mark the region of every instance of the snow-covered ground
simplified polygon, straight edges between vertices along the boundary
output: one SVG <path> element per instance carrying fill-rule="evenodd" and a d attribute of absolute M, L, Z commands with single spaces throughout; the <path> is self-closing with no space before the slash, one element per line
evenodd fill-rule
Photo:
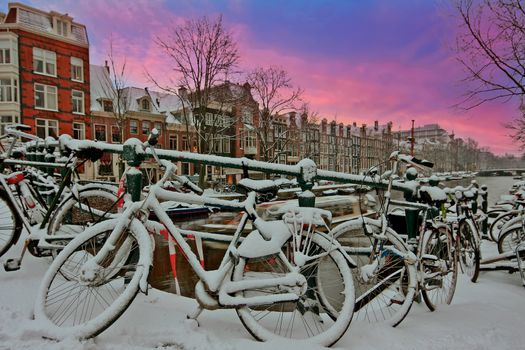
<path fill-rule="evenodd" d="M 40 280 L 49 264 L 46 260 L 27 256 L 20 271 L 10 273 L 0 270 L 0 349 L 86 349 L 139 350 L 156 348 L 165 349 L 299 349 L 293 342 L 259 343 L 253 340 L 232 310 L 206 311 L 199 318 L 200 326 L 185 320 L 185 315 L 193 309 L 196 301 L 151 289 L 148 296 L 139 295 L 125 314 L 111 327 L 93 340 L 81 342 L 71 338 L 60 342 L 43 339 L 37 323 L 31 320 L 33 303 Z M 477 284 L 473 284 L 461 274 L 452 305 L 442 307 L 431 314 L 423 304 L 415 304 L 404 323 L 395 328 L 384 325 L 353 322 L 345 336 L 336 344 L 335 348 L 354 349 L 408 350 L 413 349 L 491 349 L 525 349 L 524 321 L 525 309 L 525 290 L 518 275 L 500 271 L 482 273 Z M 485 242 L 485 255 L 494 248 Z M 14 248 L 7 255 L 12 257 L 20 249 Z M 301 350 L 310 350 L 301 345 Z"/>

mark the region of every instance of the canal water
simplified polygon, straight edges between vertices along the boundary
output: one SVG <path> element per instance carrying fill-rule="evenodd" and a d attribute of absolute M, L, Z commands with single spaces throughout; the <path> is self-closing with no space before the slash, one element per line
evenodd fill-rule
<path fill-rule="evenodd" d="M 495 205 L 495 202 L 499 200 L 501 195 L 508 195 L 510 187 L 516 182 L 521 180 L 514 179 L 512 176 L 499 176 L 495 177 L 476 177 L 477 182 L 480 186 L 484 184 L 488 185 L 488 196 L 489 206 Z"/>
<path fill-rule="evenodd" d="M 160 289 L 172 293 L 176 293 L 176 283 L 171 269 L 167 243 L 167 240 L 156 234 L 155 239 L 156 248 L 155 251 L 154 266 L 150 276 L 150 282 L 154 288 Z M 180 289 L 183 295 L 193 297 L 194 286 L 198 280 L 196 276 L 189 267 L 187 262 L 182 253 L 177 248 L 176 262 L 177 278 Z M 499 199 L 501 195 L 509 194 L 508 190 L 517 180 L 511 177 L 477 177 L 476 180 L 480 186 L 484 184 L 488 185 L 489 197 L 489 206 L 493 205 Z M 234 223 L 238 221 L 237 214 L 229 213 L 216 213 L 205 219 L 201 219 L 190 221 L 176 223 L 179 227 L 191 230 L 201 228 L 203 224 L 215 224 Z M 216 269 L 221 261 L 226 245 L 222 243 L 215 243 L 205 242 L 203 247 L 205 259 L 205 266 L 206 270 Z M 449 187 L 462 186 L 468 186 L 471 182 L 472 178 L 448 181 L 445 185 Z M 188 242 L 196 254 L 197 252 L 194 240 Z"/>

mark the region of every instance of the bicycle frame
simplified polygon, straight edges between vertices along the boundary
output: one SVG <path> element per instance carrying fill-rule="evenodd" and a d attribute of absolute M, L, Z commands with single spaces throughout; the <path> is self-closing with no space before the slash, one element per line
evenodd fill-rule
<path fill-rule="evenodd" d="M 84 265 L 83 270 L 97 269 L 98 264 L 110 253 L 130 225 L 136 229 L 137 239 L 146 241 L 145 235 L 153 232 L 158 233 L 162 230 L 167 230 L 169 234 L 169 239 L 173 239 L 179 246 L 200 281 L 195 290 L 197 298 L 204 307 L 212 309 L 220 307 L 238 307 L 244 305 L 258 305 L 262 303 L 296 301 L 299 296 L 292 292 L 268 296 L 260 296 L 248 298 L 233 297 L 228 294 L 239 292 L 248 288 L 260 288 L 284 286 L 291 288 L 303 285 L 307 281 L 298 271 L 300 266 L 293 266 L 282 251 L 282 247 L 292 236 L 285 223 L 281 221 L 272 222 L 272 230 L 267 229 L 262 223 L 255 210 L 255 193 L 250 193 L 244 202 L 235 202 L 190 194 L 172 192 L 162 188 L 163 184 L 174 173 L 174 165 L 166 161 L 161 161 L 166 170 L 162 179 L 151 187 L 145 199 L 137 202 L 132 202 L 128 196 L 125 201 L 124 211 L 100 251 Z M 184 202 L 190 204 L 210 205 L 233 208 L 246 211 L 241 220 L 239 225 L 232 238 L 218 269 L 208 271 L 203 268 L 200 261 L 184 238 L 185 234 L 175 226 L 169 217 L 160 207 L 160 202 L 169 200 Z M 252 281 L 249 285 L 245 282 L 230 282 L 227 278 L 238 261 L 247 252 L 255 248 L 265 252 L 259 256 L 278 254 L 291 272 L 282 277 L 276 277 Z M 258 231 L 253 231 L 243 240 L 237 249 L 236 245 L 241 241 L 241 235 L 248 220 L 251 220 Z M 141 279 L 140 287 L 143 292 L 147 292 L 147 277 L 148 273 L 146 269 Z M 158 219 L 159 223 L 146 220 L 148 211 L 153 211 Z M 211 293 L 218 293 L 218 302 L 205 291 L 204 284 Z M 337 243 L 332 241 L 333 249 L 341 249 Z M 254 247 L 255 243 L 267 245 L 263 248 Z M 147 263 L 152 264 L 152 256 Z M 140 222 L 137 217 L 143 217 Z M 192 231 L 193 236 L 197 232 Z M 351 261 L 350 257 L 344 255 Z"/>

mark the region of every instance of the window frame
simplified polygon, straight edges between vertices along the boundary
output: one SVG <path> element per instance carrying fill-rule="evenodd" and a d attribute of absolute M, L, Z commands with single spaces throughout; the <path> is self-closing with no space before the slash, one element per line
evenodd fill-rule
<path fill-rule="evenodd" d="M 10 94 L 11 99 L 7 100 L 1 100 L 0 98 L 0 103 L 14 103 L 18 102 L 18 78 L 8 77 L 3 78 L 3 76 L 0 80 L 8 80 L 10 81 L 10 85 L 5 85 L 5 86 L 0 84 L 0 90 L 6 90 L 6 97 L 8 91 Z M 2 93 L 0 93 L 0 96 L 2 96 Z"/>
<path fill-rule="evenodd" d="M 77 57 L 71 56 L 70 60 L 71 70 L 71 80 L 76 82 L 80 82 L 83 83 L 84 81 L 84 63 L 82 59 Z M 74 68 L 80 68 L 80 79 L 76 79 L 76 77 L 74 77 Z M 80 63 L 80 64 L 77 63 L 81 62 Z"/>
<path fill-rule="evenodd" d="M 73 132 L 73 137 L 76 139 L 84 140 L 85 138 L 85 123 L 79 122 L 73 122 L 72 126 Z M 82 137 L 75 137 L 75 132 L 80 132 L 81 136 Z M 76 128 L 76 126 L 81 126 L 81 128 Z"/>
<path fill-rule="evenodd" d="M 34 93 L 35 109 L 53 111 L 58 111 L 58 87 L 53 85 L 49 85 L 40 83 L 34 83 Z M 44 107 L 41 107 L 37 105 L 37 86 L 41 86 L 44 87 L 43 95 L 44 97 Z M 54 88 L 55 90 L 54 97 L 55 95 L 55 108 L 49 108 L 48 98 L 47 98 L 50 93 L 48 88 Z"/>
<path fill-rule="evenodd" d="M 33 73 L 53 77 L 57 77 L 57 59 L 56 52 L 36 47 L 33 47 Z M 39 50 L 42 54 L 42 65 L 43 71 L 41 72 L 36 69 L 35 62 L 37 60 L 37 56 L 36 52 L 38 52 Z M 53 75 L 47 72 L 47 66 L 49 63 L 53 63 L 54 71 Z"/>
<path fill-rule="evenodd" d="M 122 139 L 122 135 L 121 134 L 118 126 L 116 125 L 112 125 L 111 128 L 111 142 L 116 143 L 121 143 Z M 118 139 L 116 139 L 115 140 L 114 135 L 118 135 Z M 117 132 L 115 134 L 114 132 L 115 128 Z"/>
<path fill-rule="evenodd" d="M 84 104 L 85 99 L 85 95 L 83 91 L 79 90 L 72 89 L 71 91 L 72 105 L 72 113 L 74 114 L 81 115 L 85 115 L 85 102 Z M 75 111 L 75 99 L 80 102 L 81 111 Z M 80 93 L 81 95 L 81 97 L 76 96 L 75 98 L 74 94 L 76 93 Z"/>
<path fill-rule="evenodd" d="M 93 126 L 93 136 L 95 140 L 103 142 L 107 142 L 107 126 L 106 124 L 94 123 Z M 102 127 L 104 130 L 104 140 L 100 139 L 97 138 L 97 127 Z"/>
<path fill-rule="evenodd" d="M 44 127 L 45 131 L 44 134 L 46 134 L 42 138 L 46 139 L 44 138 L 51 136 L 49 132 L 50 128 L 56 128 L 56 137 L 60 136 L 59 130 L 60 132 L 59 125 L 59 120 L 40 118 L 36 118 L 35 121 L 35 135 L 39 136 L 38 135 L 38 131 L 39 127 L 43 127 Z M 40 121 L 41 121 L 45 122 L 43 126 L 38 125 Z M 49 126 L 53 123 L 56 123 L 56 126 Z"/>
<path fill-rule="evenodd" d="M 141 131 L 143 135 L 149 135 L 152 129 L 151 128 L 151 122 L 146 120 L 143 120 L 141 124 Z M 146 131 L 145 132 L 145 128 L 146 124 L 148 127 Z"/>
<path fill-rule="evenodd" d="M 129 122 L 129 126 L 130 134 L 137 135 L 138 135 L 139 128 L 138 127 L 138 120 L 136 119 L 130 119 Z M 135 132 L 132 131 L 132 123 L 136 124 L 135 125 Z"/>
<path fill-rule="evenodd" d="M 19 115 L 15 115 L 9 114 L 10 115 L 4 114 L 6 115 L 0 115 L 0 134 L 2 134 L 2 136 L 5 132 L 5 127 L 11 125 L 20 123 L 20 117 Z M 11 118 L 11 120 L 10 122 L 4 121 L 4 118 Z"/>

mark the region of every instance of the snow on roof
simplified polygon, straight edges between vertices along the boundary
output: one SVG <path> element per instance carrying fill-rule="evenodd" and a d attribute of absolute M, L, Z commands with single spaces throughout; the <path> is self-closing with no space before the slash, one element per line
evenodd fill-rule
<path fill-rule="evenodd" d="M 149 100 L 151 104 L 151 109 L 149 113 L 166 115 L 166 122 L 171 123 L 181 123 L 171 112 L 182 109 L 182 103 L 179 97 L 175 95 L 167 93 L 154 91 L 148 89 L 133 87 L 125 87 L 122 95 L 129 99 L 128 111 L 145 112 L 141 108 L 140 104 L 141 100 L 145 98 Z M 103 111 L 102 100 L 111 100 L 115 103 L 116 98 L 111 78 L 109 73 L 106 67 L 97 65 L 90 65 L 91 99 L 91 111 Z"/>
<path fill-rule="evenodd" d="M 111 89 L 112 83 L 108 72 L 105 66 L 90 65 L 90 84 L 91 106 L 91 111 L 103 111 L 103 107 L 101 103 L 101 99 L 106 99 L 113 100 Z"/>
<path fill-rule="evenodd" d="M 67 15 L 62 15 L 54 12 L 48 13 L 22 4 L 14 3 L 9 4 L 9 9 L 16 8 L 17 12 L 16 22 L 33 30 L 44 32 L 48 34 L 52 34 L 58 37 L 64 37 L 57 34 L 53 27 L 53 16 L 57 16 L 66 17 L 71 20 L 72 18 Z M 87 34 L 85 26 L 71 21 L 71 34 L 65 38 L 76 41 L 84 45 L 88 44 Z"/>

